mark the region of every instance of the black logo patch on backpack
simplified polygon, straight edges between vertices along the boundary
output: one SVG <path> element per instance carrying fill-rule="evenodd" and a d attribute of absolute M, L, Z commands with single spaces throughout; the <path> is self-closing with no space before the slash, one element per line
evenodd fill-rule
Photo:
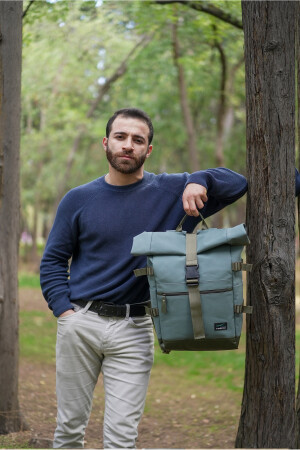
<path fill-rule="evenodd" d="M 222 322 L 220 323 L 215 323 L 214 326 L 215 331 L 223 331 L 227 330 L 227 322 Z"/>

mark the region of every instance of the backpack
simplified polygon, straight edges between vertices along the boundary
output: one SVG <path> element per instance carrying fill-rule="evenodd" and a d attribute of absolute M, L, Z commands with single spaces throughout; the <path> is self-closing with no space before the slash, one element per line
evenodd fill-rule
<path fill-rule="evenodd" d="M 168 353 L 172 350 L 226 350 L 238 348 L 241 333 L 243 318 L 242 313 L 252 313 L 252 307 L 243 305 L 243 289 L 242 270 L 251 271 L 252 265 L 242 263 L 241 254 L 244 246 L 249 243 L 245 225 L 241 224 L 232 228 L 217 229 L 208 227 L 202 216 L 202 220 L 191 233 L 182 230 L 182 226 L 187 216 L 184 217 L 176 229 L 164 232 L 144 232 L 134 237 L 131 253 L 135 255 L 147 255 L 147 267 L 134 270 L 135 276 L 148 276 L 150 292 L 151 307 L 146 309 L 152 317 L 159 344 L 163 353 Z"/>

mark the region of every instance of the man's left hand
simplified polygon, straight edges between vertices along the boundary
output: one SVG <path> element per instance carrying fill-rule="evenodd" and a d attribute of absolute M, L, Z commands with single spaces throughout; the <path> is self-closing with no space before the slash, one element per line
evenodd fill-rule
<path fill-rule="evenodd" d="M 204 206 L 204 202 L 208 201 L 207 193 L 207 189 L 203 186 L 199 184 L 195 183 L 189 183 L 185 189 L 183 193 L 182 199 L 183 203 L 183 207 L 186 213 L 191 216 L 198 217 L 199 213 L 198 209 L 202 209 Z"/>

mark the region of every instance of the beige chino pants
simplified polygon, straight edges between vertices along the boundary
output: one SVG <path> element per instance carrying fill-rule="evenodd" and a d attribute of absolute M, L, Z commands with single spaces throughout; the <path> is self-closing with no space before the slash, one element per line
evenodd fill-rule
<path fill-rule="evenodd" d="M 57 426 L 54 437 L 53 448 L 83 448 L 84 435 L 89 418 L 92 405 L 93 392 L 100 373 L 102 371 L 105 391 L 105 408 L 103 430 L 103 442 L 104 448 L 135 448 L 138 425 L 144 409 L 146 395 L 153 359 L 153 330 L 151 318 L 147 316 L 142 317 L 114 318 L 103 317 L 93 312 L 88 311 L 91 301 L 84 309 L 80 309 L 74 314 L 58 319 L 56 355 L 57 422 Z"/>

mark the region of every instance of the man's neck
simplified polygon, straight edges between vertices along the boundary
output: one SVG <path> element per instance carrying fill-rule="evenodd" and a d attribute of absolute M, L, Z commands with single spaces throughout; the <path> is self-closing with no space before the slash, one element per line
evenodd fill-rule
<path fill-rule="evenodd" d="M 133 184 L 143 179 L 144 172 L 143 168 L 131 174 L 125 174 L 121 173 L 110 167 L 109 166 L 109 171 L 108 173 L 105 177 L 105 181 L 109 184 L 117 186 L 123 186 Z"/>

